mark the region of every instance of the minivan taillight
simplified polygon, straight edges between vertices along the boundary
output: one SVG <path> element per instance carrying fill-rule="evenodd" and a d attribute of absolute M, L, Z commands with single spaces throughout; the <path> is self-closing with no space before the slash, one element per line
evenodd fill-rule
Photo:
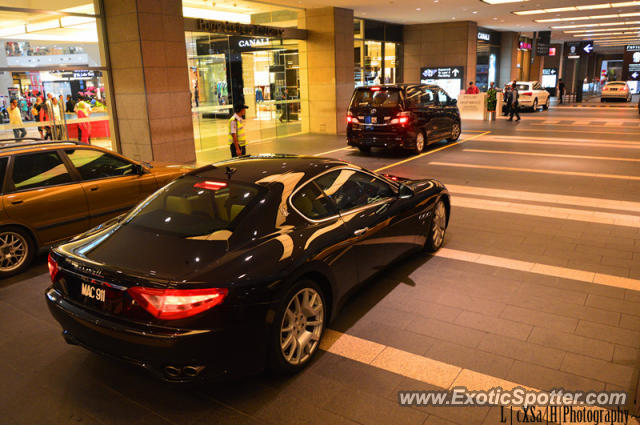
<path fill-rule="evenodd" d="M 347 123 L 349 123 L 358 124 L 359 122 L 357 118 L 355 117 L 350 113 L 348 113 L 347 116 Z"/>
<path fill-rule="evenodd" d="M 404 125 L 408 123 L 410 118 L 410 112 L 406 111 L 405 112 L 401 112 L 395 117 L 390 121 L 390 124 L 395 124 Z"/>
<path fill-rule="evenodd" d="M 48 258 L 48 267 L 51 279 L 51 281 L 55 283 L 56 278 L 59 272 L 59 268 L 57 263 L 53 258 L 51 254 L 52 253 L 49 253 Z"/>
<path fill-rule="evenodd" d="M 126 290 L 137 303 L 156 318 L 164 320 L 174 320 L 181 319 L 193 316 L 209 309 L 221 303 L 228 293 L 228 289 L 224 288 L 188 289 L 184 290 L 180 289 L 160 289 L 141 287 L 132 287 Z"/>

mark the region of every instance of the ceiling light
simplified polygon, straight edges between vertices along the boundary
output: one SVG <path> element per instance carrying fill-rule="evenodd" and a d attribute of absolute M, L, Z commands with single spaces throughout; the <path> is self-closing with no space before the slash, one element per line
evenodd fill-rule
<path fill-rule="evenodd" d="M 517 15 L 526 15 L 537 14 L 552 13 L 576 11 L 591 10 L 601 9 L 618 8 L 631 7 L 640 6 L 640 1 L 629 1 L 625 2 L 601 3 L 599 4 L 574 6 L 555 8 L 542 9 L 519 11 L 512 12 Z"/>
<path fill-rule="evenodd" d="M 61 27 L 60 20 L 56 19 L 57 20 L 45 21 L 26 25 L 26 32 L 30 33 L 33 32 L 49 30 L 56 29 Z"/>
<path fill-rule="evenodd" d="M 233 12 L 226 12 L 215 10 L 201 8 L 183 7 L 183 16 L 190 18 L 197 18 L 240 23 L 251 24 L 251 15 Z"/>
<path fill-rule="evenodd" d="M 617 14 L 598 15 L 588 16 L 571 17 L 559 18 L 554 18 L 535 20 L 535 22 L 542 23 L 558 22 L 567 21 L 574 21 L 595 20 L 604 19 L 625 17 L 636 16 L 640 16 L 640 12 L 631 12 L 633 13 Z"/>
<path fill-rule="evenodd" d="M 70 27 L 92 23 L 95 23 L 95 18 L 89 17 L 66 16 L 60 17 L 60 23 L 61 27 L 66 27 L 64 28 Z"/>
<path fill-rule="evenodd" d="M 423 10 L 419 7 L 415 9 L 417 10 L 415 11 L 419 11 Z"/>
<path fill-rule="evenodd" d="M 494 5 L 499 4 L 503 4 L 514 3 L 525 2 L 529 0 L 480 0 L 488 4 Z"/>
<path fill-rule="evenodd" d="M 25 27 L 26 26 L 22 25 L 21 26 L 5 28 L 0 28 L 0 37 L 5 37 L 16 36 L 20 35 L 25 34 Z"/>
<path fill-rule="evenodd" d="M 603 27 L 616 26 L 620 26 L 633 25 L 640 24 L 640 21 L 628 21 L 624 22 L 619 22 L 597 23 L 581 24 L 575 25 L 553 26 L 550 28 L 555 29 L 559 29 L 582 28 Z"/>
<path fill-rule="evenodd" d="M 606 28 L 590 29 L 563 31 L 566 34 L 593 33 L 597 33 L 606 32 L 614 30 L 640 30 L 640 27 L 623 27 L 621 28 Z"/>

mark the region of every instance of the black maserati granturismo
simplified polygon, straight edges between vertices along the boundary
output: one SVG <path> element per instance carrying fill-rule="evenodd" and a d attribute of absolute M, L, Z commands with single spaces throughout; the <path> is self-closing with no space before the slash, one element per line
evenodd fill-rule
<path fill-rule="evenodd" d="M 267 367 L 278 372 L 293 372 L 305 366 L 317 350 L 324 330 L 352 289 L 403 255 L 420 250 L 435 251 L 442 245 L 450 213 L 449 193 L 441 183 L 433 179 L 413 180 L 378 174 L 339 160 L 285 155 L 244 157 L 199 168 L 163 187 L 130 211 L 52 249 L 48 261 L 52 284 L 46 291 L 46 300 L 53 317 L 61 324 L 66 342 L 143 367 L 168 381 L 188 381 L 198 378 L 255 373 Z"/>

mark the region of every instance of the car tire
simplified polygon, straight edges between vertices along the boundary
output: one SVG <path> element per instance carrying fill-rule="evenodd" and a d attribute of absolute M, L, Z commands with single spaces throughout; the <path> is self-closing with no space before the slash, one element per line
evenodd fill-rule
<path fill-rule="evenodd" d="M 543 110 L 545 110 L 545 111 L 549 109 L 550 105 L 550 97 L 547 97 L 547 99 L 545 105 L 543 105 Z"/>
<path fill-rule="evenodd" d="M 35 254 L 36 245 L 31 236 L 28 232 L 19 227 L 10 226 L 0 228 L 0 279 L 14 275 L 21 272 L 29 266 L 32 261 Z"/>
<path fill-rule="evenodd" d="M 532 106 L 532 112 L 537 112 L 538 110 L 538 99 L 536 99 L 538 98 L 534 99 L 534 102 Z"/>
<path fill-rule="evenodd" d="M 430 252 L 435 252 L 440 249 L 444 241 L 447 224 L 446 206 L 443 200 L 439 199 L 436 203 L 433 209 L 431 221 L 429 223 L 429 227 L 424 247 L 425 251 Z"/>
<path fill-rule="evenodd" d="M 326 326 L 328 306 L 322 288 L 312 280 L 305 279 L 297 282 L 287 293 L 279 307 L 272 326 L 269 355 L 269 369 L 276 374 L 292 374 L 301 370 L 306 366 L 317 351 Z M 304 313 L 305 308 L 310 309 L 308 312 Z M 300 345 L 301 338 L 304 345 Z M 304 306 L 305 302 L 310 305 Z"/>
<path fill-rule="evenodd" d="M 414 147 L 409 150 L 414 154 L 419 154 L 423 152 L 424 148 L 427 144 L 426 139 L 424 132 L 420 131 L 417 134 L 415 143 Z"/>
<path fill-rule="evenodd" d="M 452 126 L 451 135 L 452 136 L 446 140 L 449 142 L 454 142 L 458 140 L 461 134 L 461 126 L 460 122 L 455 122 Z"/>
<path fill-rule="evenodd" d="M 367 146 L 358 146 L 358 150 L 359 149 L 361 153 L 370 153 L 371 149 L 371 147 Z"/>

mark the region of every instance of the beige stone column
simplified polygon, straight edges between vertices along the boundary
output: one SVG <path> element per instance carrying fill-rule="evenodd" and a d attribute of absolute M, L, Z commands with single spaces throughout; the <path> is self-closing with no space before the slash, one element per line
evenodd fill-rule
<path fill-rule="evenodd" d="M 191 96 L 189 84 L 181 0 L 104 0 L 104 15 L 113 84 L 112 89 L 118 119 L 119 139 L 123 154 L 135 159 L 186 163 L 195 161 L 195 152 L 191 114 Z"/>
<path fill-rule="evenodd" d="M 518 59 L 519 33 L 515 32 L 501 32 L 500 64 L 499 83 L 499 87 L 503 87 L 507 84 L 518 78 Z"/>
<path fill-rule="evenodd" d="M 462 22 L 408 25 L 404 27 L 404 81 L 408 83 L 420 82 L 420 71 L 422 67 L 433 67 L 464 66 L 464 79 L 463 88 L 471 81 L 475 81 L 477 58 L 477 23 L 469 21 L 460 21 Z"/>
<path fill-rule="evenodd" d="M 324 8 L 308 9 L 304 17 L 304 27 L 308 32 L 308 37 L 300 59 L 306 58 L 307 74 L 307 94 L 309 114 L 309 131 L 313 133 L 338 134 L 346 134 L 346 112 L 354 87 L 354 70 L 353 11 L 349 9 L 326 7 Z"/>

